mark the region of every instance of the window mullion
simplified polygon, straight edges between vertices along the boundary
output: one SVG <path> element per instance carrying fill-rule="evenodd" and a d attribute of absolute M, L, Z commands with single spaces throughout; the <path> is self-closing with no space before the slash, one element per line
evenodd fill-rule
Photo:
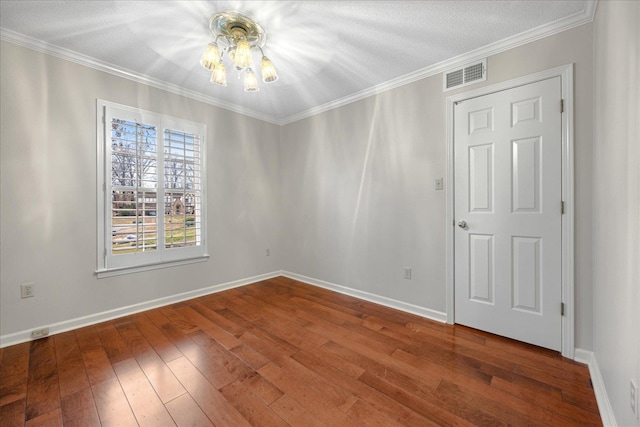
<path fill-rule="evenodd" d="M 164 127 L 162 123 L 158 123 L 157 130 L 156 170 L 157 194 L 156 212 L 157 230 L 157 239 L 156 244 L 162 260 L 164 259 L 165 247 L 165 203 L 164 154 L 165 148 L 164 131 Z"/>
<path fill-rule="evenodd" d="M 142 157 L 142 151 L 143 125 L 137 123 L 135 132 L 136 134 L 136 147 L 135 145 L 136 152 L 134 169 L 135 189 L 135 212 L 136 234 L 136 250 L 140 251 L 140 220 L 139 215 L 140 211 L 139 202 L 140 201 L 142 188 L 141 189 L 142 171 L 141 167 Z"/>
<path fill-rule="evenodd" d="M 111 211 L 112 207 L 111 203 L 112 185 L 111 179 L 112 173 L 112 160 L 110 138 L 110 133 L 107 125 L 110 121 L 109 111 L 111 110 L 106 106 L 101 106 L 98 101 L 98 114 L 102 129 L 100 133 L 98 152 L 98 167 L 101 183 L 98 194 L 100 199 L 98 206 L 101 211 L 102 218 L 99 218 L 99 224 L 103 227 L 102 240 L 98 244 L 98 256 L 102 263 L 98 262 L 98 267 L 106 268 L 109 267 L 109 258 L 108 254 L 111 246 L 112 232 L 112 228 Z"/>

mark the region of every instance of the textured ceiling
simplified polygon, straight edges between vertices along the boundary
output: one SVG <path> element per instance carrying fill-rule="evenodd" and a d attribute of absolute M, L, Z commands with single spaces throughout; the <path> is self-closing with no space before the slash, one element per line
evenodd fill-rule
<path fill-rule="evenodd" d="M 0 23 L 3 39 L 48 47 L 42 51 L 59 50 L 120 70 L 161 85 L 166 83 L 177 90 L 199 94 L 212 103 L 277 123 L 287 121 L 385 85 L 479 48 L 542 26 L 552 26 L 585 15 L 592 1 L 382 1 L 26 1 L 1 0 L 0 5 Z M 280 79 L 269 85 L 262 83 L 259 93 L 245 93 L 233 70 L 230 74 L 227 88 L 209 84 L 209 73 L 199 65 L 200 55 L 211 38 L 208 31 L 208 18 L 215 12 L 237 10 L 256 19 L 267 32 L 266 52 L 277 68 Z"/>

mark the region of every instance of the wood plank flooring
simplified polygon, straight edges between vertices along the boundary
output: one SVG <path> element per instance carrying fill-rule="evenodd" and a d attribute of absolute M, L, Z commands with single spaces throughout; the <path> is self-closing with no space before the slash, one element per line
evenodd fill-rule
<path fill-rule="evenodd" d="M 278 426 L 413 426 L 492 425 L 569 426 L 602 425 L 586 366 L 564 358 L 557 353 L 460 326 L 442 324 L 281 277 L 22 344 L 0 349 L 0 426 L 8 426 Z"/>

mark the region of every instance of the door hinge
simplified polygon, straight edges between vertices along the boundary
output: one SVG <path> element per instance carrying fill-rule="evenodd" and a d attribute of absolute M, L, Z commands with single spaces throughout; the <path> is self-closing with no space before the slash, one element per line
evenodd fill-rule
<path fill-rule="evenodd" d="M 561 316 L 564 316 L 565 314 L 565 303 L 562 302 L 561 305 Z"/>
<path fill-rule="evenodd" d="M 561 99 L 560 102 L 560 109 L 561 111 L 559 112 L 563 113 L 564 111 L 564 99 Z"/>
<path fill-rule="evenodd" d="M 561 214 L 564 215 L 565 213 L 565 202 L 563 201 L 561 201 Z"/>

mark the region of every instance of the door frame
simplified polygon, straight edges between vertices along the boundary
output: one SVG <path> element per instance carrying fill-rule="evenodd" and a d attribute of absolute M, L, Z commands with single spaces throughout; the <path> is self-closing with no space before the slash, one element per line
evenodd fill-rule
<path fill-rule="evenodd" d="M 447 174 L 446 199 L 446 317 L 449 324 L 455 323 L 455 301 L 454 297 L 455 281 L 454 269 L 455 265 L 454 238 L 455 226 L 454 193 L 455 189 L 454 174 L 454 106 L 458 102 L 533 83 L 555 77 L 561 77 L 561 96 L 564 106 L 564 111 L 561 118 L 562 130 L 562 164 L 561 168 L 562 196 L 564 203 L 564 215 L 562 215 L 562 232 L 561 243 L 562 247 L 561 300 L 564 305 L 564 315 L 561 320 L 562 337 L 561 354 L 565 357 L 574 359 L 575 348 L 574 343 L 574 320 L 575 314 L 574 291 L 574 197 L 573 112 L 573 63 L 544 71 L 450 96 L 446 98 L 446 136 Z"/>

